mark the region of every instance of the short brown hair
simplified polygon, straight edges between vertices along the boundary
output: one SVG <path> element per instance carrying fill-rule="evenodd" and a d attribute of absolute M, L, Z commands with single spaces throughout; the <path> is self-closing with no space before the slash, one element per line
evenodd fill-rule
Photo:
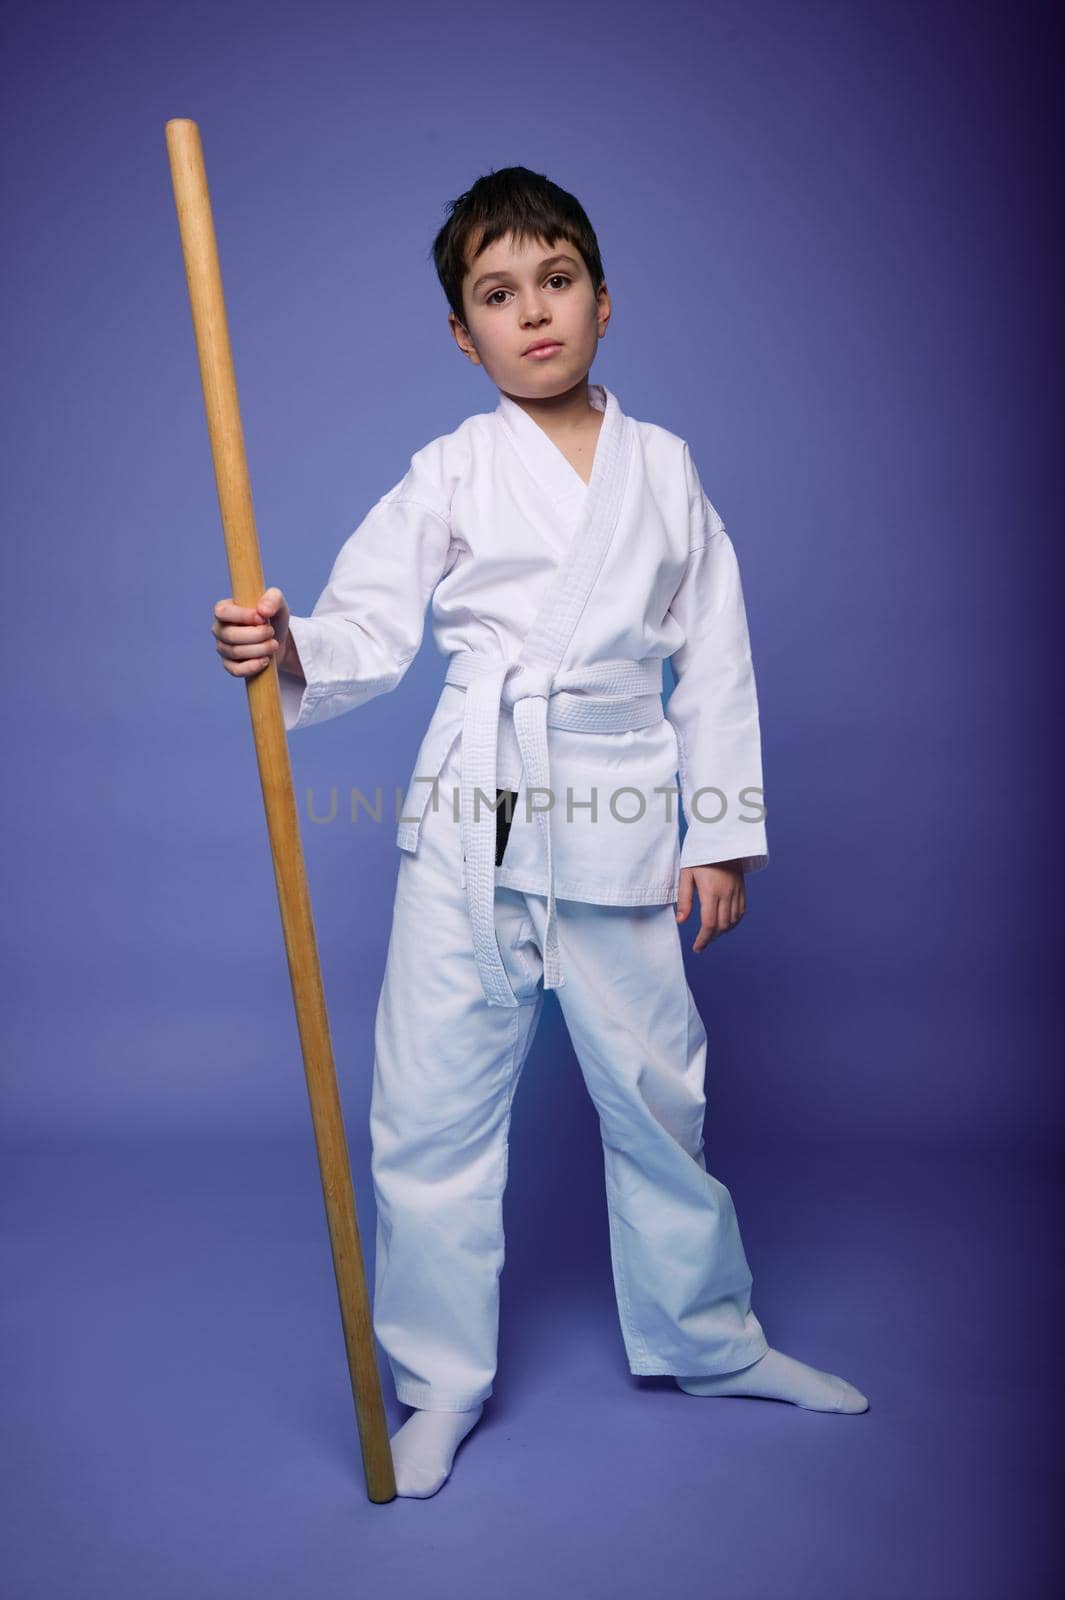
<path fill-rule="evenodd" d="M 479 251 L 510 232 L 518 239 L 542 238 L 551 245 L 562 238 L 579 250 L 597 292 L 605 277 L 597 239 L 586 213 L 576 198 L 546 177 L 521 166 L 510 166 L 483 176 L 448 206 L 448 218 L 433 241 L 432 254 L 437 274 L 452 309 L 465 326 L 462 286 L 469 268 L 464 254 L 472 236 L 480 235 Z"/>

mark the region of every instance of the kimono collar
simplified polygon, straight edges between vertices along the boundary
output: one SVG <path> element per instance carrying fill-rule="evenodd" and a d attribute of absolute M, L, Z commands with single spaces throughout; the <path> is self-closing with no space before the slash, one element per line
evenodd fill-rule
<path fill-rule="evenodd" d="M 509 396 L 500 391 L 496 414 L 511 435 L 518 451 L 541 488 L 555 501 L 564 501 L 577 494 L 583 496 L 588 486 L 563 453 L 527 411 Z M 616 426 L 619 410 L 616 397 L 602 384 L 589 384 L 589 401 L 594 408 L 605 413 L 599 436 L 611 425 Z"/>

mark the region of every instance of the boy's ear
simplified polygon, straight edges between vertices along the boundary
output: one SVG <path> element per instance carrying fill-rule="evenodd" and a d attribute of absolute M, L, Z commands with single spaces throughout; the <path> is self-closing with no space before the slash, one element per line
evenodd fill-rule
<path fill-rule="evenodd" d="M 475 364 L 480 364 L 480 359 L 468 330 L 454 312 L 450 311 L 448 315 L 449 326 L 457 344 L 464 354 Z"/>
<path fill-rule="evenodd" d="M 605 278 L 601 283 L 597 295 L 597 311 L 598 337 L 603 338 L 612 313 L 612 306 Z"/>

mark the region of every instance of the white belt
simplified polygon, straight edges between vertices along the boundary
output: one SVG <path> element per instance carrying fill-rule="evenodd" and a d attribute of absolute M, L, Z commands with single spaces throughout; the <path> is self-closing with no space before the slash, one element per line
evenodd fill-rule
<path fill-rule="evenodd" d="M 527 787 L 548 790 L 551 808 L 536 811 L 547 862 L 547 919 L 543 953 L 544 989 L 557 989 L 564 984 L 559 955 L 550 818 L 554 798 L 550 783 L 547 726 L 605 733 L 652 726 L 662 720 L 662 658 L 609 662 L 551 672 L 549 668 L 496 658 L 480 652 L 456 651 L 448 659 L 446 682 L 467 690 L 463 716 L 460 791 L 460 830 L 466 865 L 466 889 L 476 961 L 486 999 L 490 1003 L 514 1008 L 518 1003 L 500 955 L 494 920 L 496 767 L 501 703 L 511 706 Z"/>

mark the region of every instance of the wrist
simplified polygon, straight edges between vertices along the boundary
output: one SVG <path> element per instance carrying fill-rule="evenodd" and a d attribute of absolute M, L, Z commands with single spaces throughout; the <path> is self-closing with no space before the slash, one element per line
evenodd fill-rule
<path fill-rule="evenodd" d="M 304 674 L 291 629 L 286 634 L 283 647 L 278 658 L 278 671 L 304 680 Z"/>

